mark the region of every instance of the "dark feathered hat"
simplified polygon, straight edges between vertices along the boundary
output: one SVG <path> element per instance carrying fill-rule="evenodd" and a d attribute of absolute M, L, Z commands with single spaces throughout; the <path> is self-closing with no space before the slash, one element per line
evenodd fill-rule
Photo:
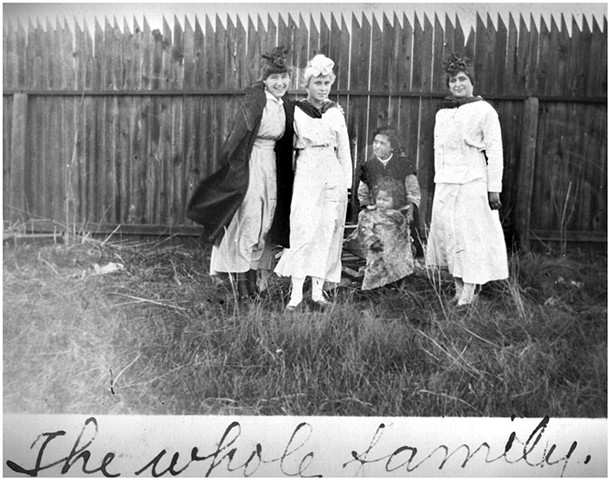
<path fill-rule="evenodd" d="M 274 48 L 269 52 L 262 55 L 262 59 L 261 77 L 263 80 L 272 74 L 281 73 L 290 73 L 291 69 L 286 62 L 286 55 L 288 51 L 282 45 Z"/>
<path fill-rule="evenodd" d="M 455 53 L 451 53 L 443 64 L 443 68 L 447 75 L 447 86 L 449 83 L 449 79 L 455 76 L 460 72 L 464 72 L 470 79 L 473 85 L 475 84 L 475 80 L 473 67 L 470 58 L 464 56 L 460 56 Z"/>

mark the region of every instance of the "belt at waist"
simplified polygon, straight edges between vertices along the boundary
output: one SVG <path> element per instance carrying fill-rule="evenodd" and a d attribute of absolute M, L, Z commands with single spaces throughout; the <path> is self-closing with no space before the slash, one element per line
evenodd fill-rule
<path fill-rule="evenodd" d="M 298 148 L 295 150 L 305 150 L 311 148 L 334 148 L 334 146 L 329 144 L 322 144 L 320 145 L 309 145 L 306 147 L 302 148 Z"/>
<path fill-rule="evenodd" d="M 256 138 L 253 145 L 260 148 L 267 149 L 274 149 L 276 144 L 276 140 L 272 139 L 258 138 Z"/>

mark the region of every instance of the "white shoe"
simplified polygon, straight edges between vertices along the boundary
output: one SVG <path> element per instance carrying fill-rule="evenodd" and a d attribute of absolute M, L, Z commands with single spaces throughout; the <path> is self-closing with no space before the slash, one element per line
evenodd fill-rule
<path fill-rule="evenodd" d="M 286 311 L 291 312 L 296 310 L 301 306 L 302 302 L 300 299 L 298 302 L 294 303 L 292 301 L 288 303 L 285 309 Z"/>

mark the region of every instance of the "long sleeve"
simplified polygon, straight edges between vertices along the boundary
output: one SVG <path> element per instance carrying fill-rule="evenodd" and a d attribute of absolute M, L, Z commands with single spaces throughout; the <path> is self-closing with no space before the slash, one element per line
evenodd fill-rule
<path fill-rule="evenodd" d="M 451 183 L 462 184 L 477 180 L 486 181 L 490 192 L 500 192 L 502 187 L 503 156 L 501 130 L 497 112 L 489 103 L 482 100 L 477 101 L 455 108 L 443 108 L 437 112 L 434 131 L 435 183 Z"/>
<path fill-rule="evenodd" d="M 352 163 L 349 138 L 344 116 L 338 108 L 332 108 L 333 112 L 337 119 L 337 126 L 336 130 L 337 140 L 337 156 L 344 175 L 345 187 L 347 189 L 351 188 L 352 184 Z"/>
<path fill-rule="evenodd" d="M 357 192 L 359 203 L 361 207 L 370 205 L 371 203 L 370 192 L 368 186 L 361 179 L 360 182 L 358 186 L 358 190 Z"/>
<path fill-rule="evenodd" d="M 407 202 L 415 204 L 415 206 L 419 208 L 421 200 L 421 192 L 418 180 L 416 175 L 410 174 L 405 177 L 405 187 L 407 195 Z"/>
<path fill-rule="evenodd" d="M 487 170 L 488 192 L 502 192 L 503 160 L 503 151 L 500 122 L 496 111 L 490 108 L 486 114 L 483 123 L 483 135 L 485 146 L 485 152 L 487 159 Z"/>

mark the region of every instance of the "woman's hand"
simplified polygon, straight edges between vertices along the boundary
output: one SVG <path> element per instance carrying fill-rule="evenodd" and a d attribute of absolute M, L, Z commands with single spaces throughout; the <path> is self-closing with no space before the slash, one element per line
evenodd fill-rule
<path fill-rule="evenodd" d="M 490 208 L 493 210 L 499 210 L 501 206 L 500 196 L 500 192 L 488 192 L 488 197 Z"/>
<path fill-rule="evenodd" d="M 413 210 L 413 205 L 414 204 L 410 203 L 405 207 L 400 210 L 400 211 L 404 216 L 406 220 L 407 223 L 410 224 L 413 222 L 413 215 L 414 217 Z"/>

